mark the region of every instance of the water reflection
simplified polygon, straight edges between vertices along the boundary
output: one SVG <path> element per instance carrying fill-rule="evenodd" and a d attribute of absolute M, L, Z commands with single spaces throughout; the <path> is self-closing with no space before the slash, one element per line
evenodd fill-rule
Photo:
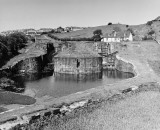
<path fill-rule="evenodd" d="M 133 74 L 128 72 L 126 73 L 127 72 L 123 72 L 116 70 L 107 70 L 107 69 L 103 71 L 103 73 L 104 77 L 116 79 L 125 79 L 130 78 L 134 76 Z"/>
<path fill-rule="evenodd" d="M 63 81 L 70 82 L 78 82 L 76 83 L 81 82 L 94 81 L 100 79 L 102 79 L 102 72 L 98 73 L 88 74 L 66 74 L 54 73 L 54 76 L 53 74 L 55 82 Z"/>
<path fill-rule="evenodd" d="M 54 75 L 53 74 L 53 72 L 50 72 L 46 73 L 25 73 L 17 74 L 10 78 L 13 79 L 15 81 L 23 84 L 28 81 L 35 81 L 46 77 Z"/>
<path fill-rule="evenodd" d="M 32 95 L 39 97 L 41 97 L 47 95 L 55 97 L 59 97 L 68 95 L 79 91 L 83 91 L 91 88 L 95 88 L 95 87 L 104 85 L 109 84 L 111 84 L 124 79 L 133 77 L 134 75 L 131 73 L 126 73 L 115 70 L 110 71 L 106 70 L 103 70 L 103 72 L 95 74 L 81 75 L 62 74 L 58 74 L 56 73 L 52 76 L 46 76 L 48 77 L 41 78 L 35 81 L 26 81 L 25 84 L 26 87 L 25 94 L 31 93 L 35 93 Z"/>

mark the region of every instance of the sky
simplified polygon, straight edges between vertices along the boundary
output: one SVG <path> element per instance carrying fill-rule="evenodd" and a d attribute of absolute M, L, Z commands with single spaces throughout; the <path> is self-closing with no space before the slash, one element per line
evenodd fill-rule
<path fill-rule="evenodd" d="M 0 0 L 0 32 L 8 30 L 18 29 L 33 28 L 37 29 L 42 28 L 56 28 L 60 26 L 64 27 L 69 26 L 91 27 L 94 26 L 106 25 L 110 22 L 115 23 L 119 23 L 131 25 L 143 24 L 150 20 L 152 20 L 159 16 L 160 16 L 160 0 Z"/>

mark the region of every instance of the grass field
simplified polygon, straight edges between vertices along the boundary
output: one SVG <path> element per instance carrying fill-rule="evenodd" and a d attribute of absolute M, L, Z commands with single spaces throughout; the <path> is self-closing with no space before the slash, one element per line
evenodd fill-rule
<path fill-rule="evenodd" d="M 151 32 L 149 31 L 154 30 L 156 35 L 156 39 L 159 40 L 160 40 L 160 28 L 159 30 L 160 25 L 160 21 L 156 21 L 150 26 L 149 26 L 145 24 L 135 25 L 131 25 L 128 27 L 127 28 L 125 24 L 118 24 L 106 25 L 94 27 L 90 27 L 85 29 L 71 32 L 67 33 L 61 33 L 53 34 L 53 35 L 58 37 L 61 38 L 91 38 L 93 36 L 93 32 L 98 29 L 102 30 L 102 34 L 105 35 L 106 33 L 110 33 L 117 27 L 122 31 L 124 31 L 128 29 L 129 28 L 131 28 L 132 29 L 134 33 L 134 37 L 133 37 L 135 40 L 144 38 L 144 36 L 148 36 L 148 32 Z"/>

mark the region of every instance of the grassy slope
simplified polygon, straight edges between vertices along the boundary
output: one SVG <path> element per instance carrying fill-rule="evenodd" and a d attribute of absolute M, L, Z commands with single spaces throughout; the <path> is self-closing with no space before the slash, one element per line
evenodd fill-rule
<path fill-rule="evenodd" d="M 98 29 L 101 29 L 103 34 L 108 33 L 106 32 L 111 32 L 115 27 L 119 27 L 122 31 L 127 30 L 127 28 L 125 24 L 113 24 L 111 25 L 106 25 L 94 27 L 92 27 L 81 30 L 68 33 L 54 34 L 54 35 L 59 37 L 60 38 L 67 38 L 74 37 L 72 38 L 83 37 L 91 37 L 93 36 L 93 32 Z M 153 24 L 150 26 L 146 25 L 146 22 L 145 24 L 135 25 L 130 25 L 129 28 L 132 28 L 133 32 L 134 30 L 135 35 L 140 37 L 141 38 L 145 36 L 152 28 L 156 33 L 157 38 L 160 40 L 160 22 L 158 19 L 157 21 L 153 21 Z"/>

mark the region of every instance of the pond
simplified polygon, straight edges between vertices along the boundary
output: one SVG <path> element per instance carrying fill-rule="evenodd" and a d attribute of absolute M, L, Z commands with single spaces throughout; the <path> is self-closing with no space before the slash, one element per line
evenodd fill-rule
<path fill-rule="evenodd" d="M 22 84 L 24 84 L 25 87 L 24 94 L 29 95 L 33 97 L 42 97 L 48 95 L 56 98 L 59 97 L 64 96 L 81 91 L 88 90 L 86 89 L 94 88 L 100 86 L 102 86 L 108 84 L 112 84 L 118 81 L 120 81 L 129 78 L 131 78 L 135 75 L 131 73 L 129 73 L 121 72 L 117 70 L 103 70 L 103 72 L 95 74 L 82 75 L 62 74 L 52 74 L 52 73 L 48 75 L 39 75 L 33 76 L 35 75 L 29 76 L 24 75 L 22 76 L 17 76 L 13 78 L 18 82 Z"/>

